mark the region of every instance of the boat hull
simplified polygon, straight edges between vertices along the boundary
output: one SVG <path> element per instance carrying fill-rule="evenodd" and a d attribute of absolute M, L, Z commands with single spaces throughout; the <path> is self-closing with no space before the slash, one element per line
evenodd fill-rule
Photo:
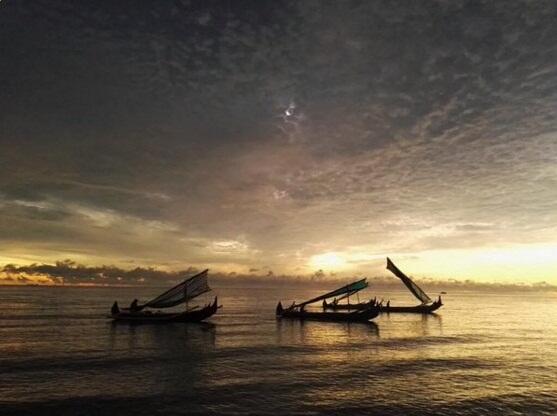
<path fill-rule="evenodd" d="M 432 313 L 440 308 L 443 305 L 435 302 L 428 305 L 404 306 L 382 306 L 379 308 L 381 313 L 408 313 L 427 314 Z"/>
<path fill-rule="evenodd" d="M 169 313 L 159 312 L 155 313 L 147 312 L 135 312 L 137 313 L 122 312 L 109 316 L 114 322 L 123 323 L 144 323 L 153 324 L 176 323 L 191 323 L 200 322 L 210 317 L 216 313 L 219 307 L 217 302 L 217 298 L 215 297 L 214 302 L 200 309 L 176 313 Z"/>
<path fill-rule="evenodd" d="M 380 313 L 410 313 L 425 314 L 432 313 L 441 307 L 442 303 L 435 302 L 428 305 L 404 306 L 379 306 L 378 309 Z M 339 304 L 329 303 L 323 302 L 323 309 L 340 310 L 363 310 L 370 307 L 370 303 L 344 304 Z"/>
<path fill-rule="evenodd" d="M 379 313 L 378 309 L 373 307 L 358 311 L 348 313 L 340 312 L 312 312 L 289 309 L 282 310 L 282 308 L 277 307 L 277 312 L 276 314 L 278 318 L 321 321 L 330 322 L 368 322 L 372 319 L 378 316 Z"/>
<path fill-rule="evenodd" d="M 338 310 L 351 310 L 353 311 L 364 310 L 368 308 L 373 307 L 371 303 L 368 302 L 351 304 L 340 304 L 328 303 L 324 301 L 322 305 L 323 305 L 323 309 Z"/>

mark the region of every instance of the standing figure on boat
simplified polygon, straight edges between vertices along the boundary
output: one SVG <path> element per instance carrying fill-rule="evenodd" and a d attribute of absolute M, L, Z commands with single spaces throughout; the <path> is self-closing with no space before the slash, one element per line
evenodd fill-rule
<path fill-rule="evenodd" d="M 111 313 L 112 315 L 116 315 L 120 313 L 119 307 L 117 301 L 115 301 L 111 308 Z"/>
<path fill-rule="evenodd" d="M 130 312 L 135 313 L 133 312 L 138 312 L 139 310 L 138 304 L 138 300 L 136 299 L 134 299 L 130 305 Z"/>

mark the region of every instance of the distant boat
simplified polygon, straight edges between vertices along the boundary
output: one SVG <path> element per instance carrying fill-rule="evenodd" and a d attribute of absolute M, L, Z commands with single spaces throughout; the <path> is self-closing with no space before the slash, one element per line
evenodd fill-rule
<path fill-rule="evenodd" d="M 198 296 L 211 290 L 208 285 L 207 278 L 208 269 L 192 277 L 187 279 L 148 302 L 142 305 L 138 305 L 136 299 L 129 308 L 119 308 L 116 301 L 112 308 L 110 318 L 117 322 L 140 323 L 159 323 L 182 322 L 199 322 L 204 320 L 215 314 L 219 308 L 216 296 L 213 302 L 199 309 L 197 306 L 188 309 L 188 302 Z M 184 303 L 186 304 L 186 310 L 182 312 L 165 312 L 145 310 L 146 308 L 157 309 L 162 309 L 177 306 Z"/>
<path fill-rule="evenodd" d="M 306 320 L 360 322 L 367 322 L 378 315 L 378 308 L 371 305 L 369 307 L 347 313 L 343 312 L 320 312 L 306 311 L 304 306 L 314 303 L 333 297 L 346 295 L 350 293 L 355 293 L 367 287 L 366 279 L 362 279 L 325 294 L 298 304 L 293 304 L 289 307 L 284 309 L 280 301 L 276 308 L 276 315 L 280 318 L 285 318 Z"/>
<path fill-rule="evenodd" d="M 394 265 L 394 263 L 387 257 L 387 269 L 400 278 L 409 290 L 423 304 L 412 306 L 390 306 L 379 304 L 377 306 L 380 312 L 393 313 L 417 313 L 424 314 L 431 313 L 440 308 L 443 304 L 440 295 L 438 300 L 434 301 L 414 282 Z M 327 309 L 340 310 L 360 310 L 368 308 L 376 303 L 373 301 L 354 304 L 339 304 L 335 302 L 328 303 L 324 300 L 323 307 Z"/>

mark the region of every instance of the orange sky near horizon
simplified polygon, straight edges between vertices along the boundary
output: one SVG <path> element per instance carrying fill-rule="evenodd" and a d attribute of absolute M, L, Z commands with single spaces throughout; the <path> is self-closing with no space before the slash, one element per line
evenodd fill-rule
<path fill-rule="evenodd" d="M 519 245 L 503 248 L 455 250 L 434 250 L 417 253 L 394 253 L 389 255 L 406 273 L 418 278 L 426 278 L 443 281 L 454 279 L 462 281 L 469 280 L 480 283 L 495 283 L 506 284 L 521 283 L 530 284 L 544 282 L 557 285 L 557 245 Z M 337 279 L 342 277 L 365 276 L 370 277 L 391 275 L 385 269 L 385 255 L 371 255 L 348 250 L 317 254 L 305 259 L 298 259 L 298 263 L 272 272 L 276 275 L 298 275 L 309 276 L 321 270 L 323 278 Z M 105 258 L 100 263 L 82 256 L 77 262 L 88 266 L 113 265 L 126 269 L 155 266 L 161 270 L 174 271 L 192 266 L 201 269 L 207 267 L 216 272 L 225 273 L 235 272 L 244 275 L 264 276 L 271 269 L 258 269 L 238 264 L 207 263 L 175 265 L 171 266 L 112 261 Z M 30 256 L 12 258 L 0 256 L 0 264 L 28 265 L 32 263 L 42 263 L 53 264 L 56 260 Z M 253 259 L 254 264 L 260 263 L 260 259 Z M 45 278 L 34 278 L 43 282 Z"/>

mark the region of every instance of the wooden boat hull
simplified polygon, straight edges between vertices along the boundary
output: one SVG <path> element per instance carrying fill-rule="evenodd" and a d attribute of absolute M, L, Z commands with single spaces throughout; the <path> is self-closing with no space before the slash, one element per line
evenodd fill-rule
<path fill-rule="evenodd" d="M 325 301 L 323 301 L 323 309 L 340 310 L 350 310 L 354 311 L 367 309 L 368 308 L 373 307 L 371 303 L 368 302 L 351 304 L 340 304 L 328 303 Z"/>
<path fill-rule="evenodd" d="M 377 308 L 372 307 L 362 310 L 349 313 L 339 312 L 314 312 L 302 311 L 294 309 L 283 309 L 280 303 L 278 304 L 276 314 L 278 318 L 281 318 L 307 320 L 338 322 L 367 322 L 378 316 L 379 312 Z"/>
<path fill-rule="evenodd" d="M 210 317 L 215 314 L 219 307 L 217 301 L 217 297 L 215 297 L 214 302 L 200 309 L 181 312 L 179 313 L 167 313 L 159 312 L 155 313 L 147 312 L 135 312 L 137 313 L 122 312 L 109 316 L 114 322 L 129 323 L 150 323 L 148 324 L 179 323 L 200 322 Z"/>
<path fill-rule="evenodd" d="M 438 302 L 434 302 L 428 305 L 404 306 L 381 306 L 377 307 L 380 313 L 412 313 L 425 314 L 432 313 L 441 307 L 443 304 Z M 370 303 L 344 304 L 338 304 L 323 302 L 323 309 L 342 310 L 363 310 L 370 307 Z"/>
<path fill-rule="evenodd" d="M 379 307 L 381 313 L 408 313 L 427 314 L 432 313 L 438 309 L 443 305 L 439 303 L 435 302 L 428 305 L 404 306 L 383 306 Z"/>

